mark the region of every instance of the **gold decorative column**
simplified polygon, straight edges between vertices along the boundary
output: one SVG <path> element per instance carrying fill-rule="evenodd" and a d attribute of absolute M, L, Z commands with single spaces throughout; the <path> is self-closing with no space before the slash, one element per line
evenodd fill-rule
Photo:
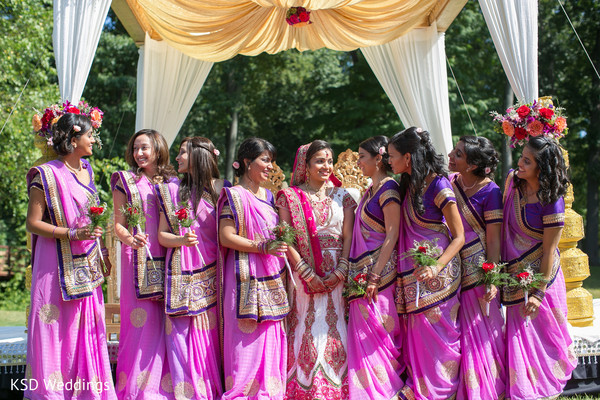
<path fill-rule="evenodd" d="M 577 242 L 584 237 L 584 231 L 583 218 L 572 209 L 574 198 L 573 188 L 570 184 L 568 190 L 564 198 L 565 202 L 565 224 L 559 244 L 561 256 L 561 265 L 564 275 L 566 284 L 568 315 L 568 321 L 574 326 L 583 327 L 593 325 L 593 297 L 590 292 L 582 287 L 583 282 L 590 274 L 588 256 L 577 247 Z M 567 150 L 563 150 L 563 155 L 567 164 L 569 163 Z"/>

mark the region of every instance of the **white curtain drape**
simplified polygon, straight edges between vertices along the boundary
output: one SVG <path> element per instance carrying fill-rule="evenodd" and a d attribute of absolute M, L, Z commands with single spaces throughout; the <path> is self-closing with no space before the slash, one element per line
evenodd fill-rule
<path fill-rule="evenodd" d="M 81 98 L 94 57 L 105 20 L 112 0 L 54 0 L 53 10 L 54 19 L 53 42 L 60 93 L 62 101 L 68 100 L 76 105 Z"/>
<path fill-rule="evenodd" d="M 437 32 L 437 24 L 435 23 L 428 28 L 416 29 L 393 41 L 383 45 L 361 48 L 361 50 L 395 108 L 402 122 L 405 127 L 416 126 L 428 130 L 431 134 L 433 144 L 438 152 L 447 155 L 452 147 L 452 138 L 449 107 L 444 34 Z"/>
<path fill-rule="evenodd" d="M 171 47 L 164 41 L 155 41 L 146 34 L 145 43 L 141 49 L 138 64 L 137 108 L 136 125 L 136 130 L 145 129 L 154 129 L 160 132 L 165 138 L 169 146 L 173 143 L 204 83 L 212 67 L 213 63 L 192 58 Z"/>
<path fill-rule="evenodd" d="M 505 72 L 513 90 L 518 100 L 524 102 L 531 102 L 538 98 L 538 0 L 479 0 L 484 17 Z"/>

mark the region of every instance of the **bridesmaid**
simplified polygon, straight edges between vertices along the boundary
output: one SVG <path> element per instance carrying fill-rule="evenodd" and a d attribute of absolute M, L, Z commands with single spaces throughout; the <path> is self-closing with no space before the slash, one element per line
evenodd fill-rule
<path fill-rule="evenodd" d="M 403 339 L 402 350 L 408 370 L 406 384 L 402 394 L 408 398 L 427 399 L 447 399 L 456 397 L 458 386 L 458 378 L 460 359 L 460 326 L 458 321 L 460 277 L 460 261 L 458 254 L 464 243 L 464 232 L 455 197 L 448 179 L 442 156 L 437 154 L 431 142 L 429 133 L 419 128 L 411 127 L 395 135 L 388 146 L 390 164 L 394 173 L 402 174 L 400 182 L 400 196 L 402 200 L 402 221 L 399 234 L 398 287 L 396 299 L 398 312 L 403 315 Z M 437 239 L 437 247 L 442 253 L 434 267 L 415 266 L 412 259 L 401 255 L 415 246 L 413 242 Z"/>
<path fill-rule="evenodd" d="M 221 293 L 224 343 L 223 354 L 225 389 L 222 399 L 284 399 L 287 352 L 284 320 L 289 311 L 289 307 L 285 285 L 286 271 L 283 258 L 288 249 L 285 243 L 272 244 L 270 233 L 279 222 L 272 193 L 261 186 L 269 177 L 276 155 L 275 147 L 265 139 L 250 138 L 241 142 L 234 165 L 235 173 L 239 178 L 239 185 L 223 189 L 218 203 L 220 247 L 223 260 L 219 273 Z"/>
<path fill-rule="evenodd" d="M 31 384 L 24 394 L 26 399 L 72 399 L 77 398 L 111 400 L 116 398 L 108 356 L 102 284 L 104 280 L 100 264 L 100 251 L 109 265 L 107 248 L 98 249 L 96 239 L 102 235 L 102 228 L 89 229 L 88 207 L 98 205 L 98 196 L 90 163 L 84 158 L 92 155 L 95 140 L 92 123 L 89 117 L 79 114 L 64 113 L 52 128 L 53 147 L 58 155 L 57 159 L 33 168 L 27 174 L 29 201 L 26 223 L 31 236 L 32 258 L 31 308 L 28 321 L 26 378 L 39 384 L 35 387 Z"/>
<path fill-rule="evenodd" d="M 218 151 L 210 140 L 202 137 L 187 137 L 182 140 L 177 158 L 178 172 L 184 175 L 180 182 L 163 183 L 156 186 L 161 207 L 158 239 L 161 245 L 168 248 L 166 260 L 165 287 L 165 310 L 167 314 L 165 325 L 167 356 L 169 363 L 170 377 L 163 385 L 174 393 L 176 398 L 219 399 L 223 392 L 221 381 L 221 363 L 217 317 L 217 295 L 216 291 L 218 247 L 217 235 L 216 202 L 222 187 L 229 183 L 219 178 L 218 163 Z M 187 228 L 183 221 L 192 222 Z"/>
<path fill-rule="evenodd" d="M 572 347 L 572 340 L 568 330 L 565 283 L 560 263 L 558 244 L 564 224 L 564 197 L 569 181 L 560 146 L 552 139 L 541 136 L 530 138 L 518 162 L 518 170 L 510 173 L 506 182 L 501 253 L 510 274 L 516 274 L 520 266 L 530 266 L 534 272 L 541 273 L 548 282 L 539 288 L 529 291 L 528 301 L 525 305 L 523 289 L 511 288 L 503 291 L 503 302 L 507 307 L 506 325 L 508 369 L 507 399 L 541 399 L 558 397 L 563 389 L 577 363 Z M 526 324 L 527 316 L 531 320 Z"/>
<path fill-rule="evenodd" d="M 503 331 L 504 322 L 496 287 L 491 286 L 488 294 L 485 286 L 481 284 L 482 272 L 479 266 L 482 262 L 498 263 L 500 259 L 500 249 L 502 214 L 502 194 L 499 188 L 491 179 L 498 163 L 497 153 L 490 141 L 485 137 L 463 136 L 449 155 L 449 170 L 457 172 L 450 176 L 465 232 L 465 244 L 460 252 L 462 260 L 461 305 L 459 316 L 461 328 L 461 347 L 462 355 L 458 398 L 471 399 L 501 399 L 505 397 L 505 347 Z M 486 304 L 489 304 L 489 315 L 486 314 Z"/>
<path fill-rule="evenodd" d="M 351 399 L 375 399 L 388 400 L 394 398 L 405 384 L 399 375 L 404 371 L 399 361 L 401 356 L 400 327 L 395 301 L 398 256 L 396 251 L 400 221 L 400 197 L 397 182 L 387 174 L 392 171 L 388 161 L 388 138 L 384 136 L 376 136 L 362 142 L 359 147 L 358 165 L 364 175 L 371 178 L 372 184 L 364 195 L 356 211 L 350 255 L 350 268 L 349 279 L 353 279 L 357 274 L 367 273 L 368 281 L 364 297 L 349 298 L 348 344 L 349 374 L 350 378 L 349 393 Z"/>
<path fill-rule="evenodd" d="M 135 133 L 129 141 L 125 155 L 125 159 L 131 167 L 130 171 L 115 172 L 111 178 L 115 220 L 114 229 L 116 235 L 122 243 L 121 256 L 121 275 L 120 308 L 122 318 L 120 326 L 119 347 L 117 366 L 117 396 L 121 399 L 174 399 L 173 389 L 164 385 L 170 377 L 166 353 L 165 319 L 163 298 L 165 250 L 158 242 L 158 224 L 160 217 L 160 208 L 157 196 L 153 188 L 156 183 L 174 181 L 175 171 L 169 161 L 168 146 L 163 136 L 155 130 L 144 129 Z M 128 226 L 126 218 L 120 211 L 133 205 L 145 215 L 145 226 Z"/>

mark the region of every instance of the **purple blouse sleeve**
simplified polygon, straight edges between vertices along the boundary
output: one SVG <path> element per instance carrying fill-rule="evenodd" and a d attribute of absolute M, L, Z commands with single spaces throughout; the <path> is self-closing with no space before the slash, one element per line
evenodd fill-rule
<path fill-rule="evenodd" d="M 450 181 L 446 177 L 438 176 L 431 184 L 436 186 L 433 189 L 434 200 L 434 204 L 441 210 L 449 203 L 456 203 L 456 198 L 451 185 Z"/>
<path fill-rule="evenodd" d="M 382 209 L 391 202 L 394 202 L 400 205 L 401 203 L 399 191 L 399 185 L 395 180 L 391 180 L 384 183 L 381 190 L 381 194 L 379 197 L 379 204 Z"/>
<path fill-rule="evenodd" d="M 564 221 L 565 217 L 564 213 L 565 209 L 564 198 L 562 197 L 554 202 L 546 205 L 542 207 L 542 220 L 543 228 L 561 227 L 564 226 Z"/>
<path fill-rule="evenodd" d="M 486 195 L 485 200 L 483 205 L 484 219 L 487 225 L 488 224 L 502 223 L 503 219 L 503 210 L 502 193 L 499 187 L 493 182 L 489 184 L 491 188 Z"/>

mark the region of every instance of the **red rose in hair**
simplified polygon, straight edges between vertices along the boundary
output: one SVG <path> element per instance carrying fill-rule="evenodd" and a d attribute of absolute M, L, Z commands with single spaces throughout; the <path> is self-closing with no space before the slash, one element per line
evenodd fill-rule
<path fill-rule="evenodd" d="M 525 129 L 521 127 L 515 127 L 514 133 L 514 137 L 518 140 L 521 140 L 526 138 L 527 137 L 527 133 Z"/>
<path fill-rule="evenodd" d="M 550 119 L 551 119 L 554 114 L 554 112 L 552 109 L 546 108 L 542 108 L 539 110 L 539 114 L 544 118 L 549 120 Z"/>
<path fill-rule="evenodd" d="M 520 118 L 523 118 L 529 115 L 531 110 L 530 109 L 528 106 L 524 105 L 522 106 L 520 106 L 516 111 Z"/>
<path fill-rule="evenodd" d="M 488 272 L 494 269 L 495 265 L 492 263 L 483 263 L 482 265 L 482 269 L 486 272 Z"/>
<path fill-rule="evenodd" d="M 74 106 L 69 107 L 66 111 L 67 113 L 80 114 L 80 110 L 76 107 Z"/>

